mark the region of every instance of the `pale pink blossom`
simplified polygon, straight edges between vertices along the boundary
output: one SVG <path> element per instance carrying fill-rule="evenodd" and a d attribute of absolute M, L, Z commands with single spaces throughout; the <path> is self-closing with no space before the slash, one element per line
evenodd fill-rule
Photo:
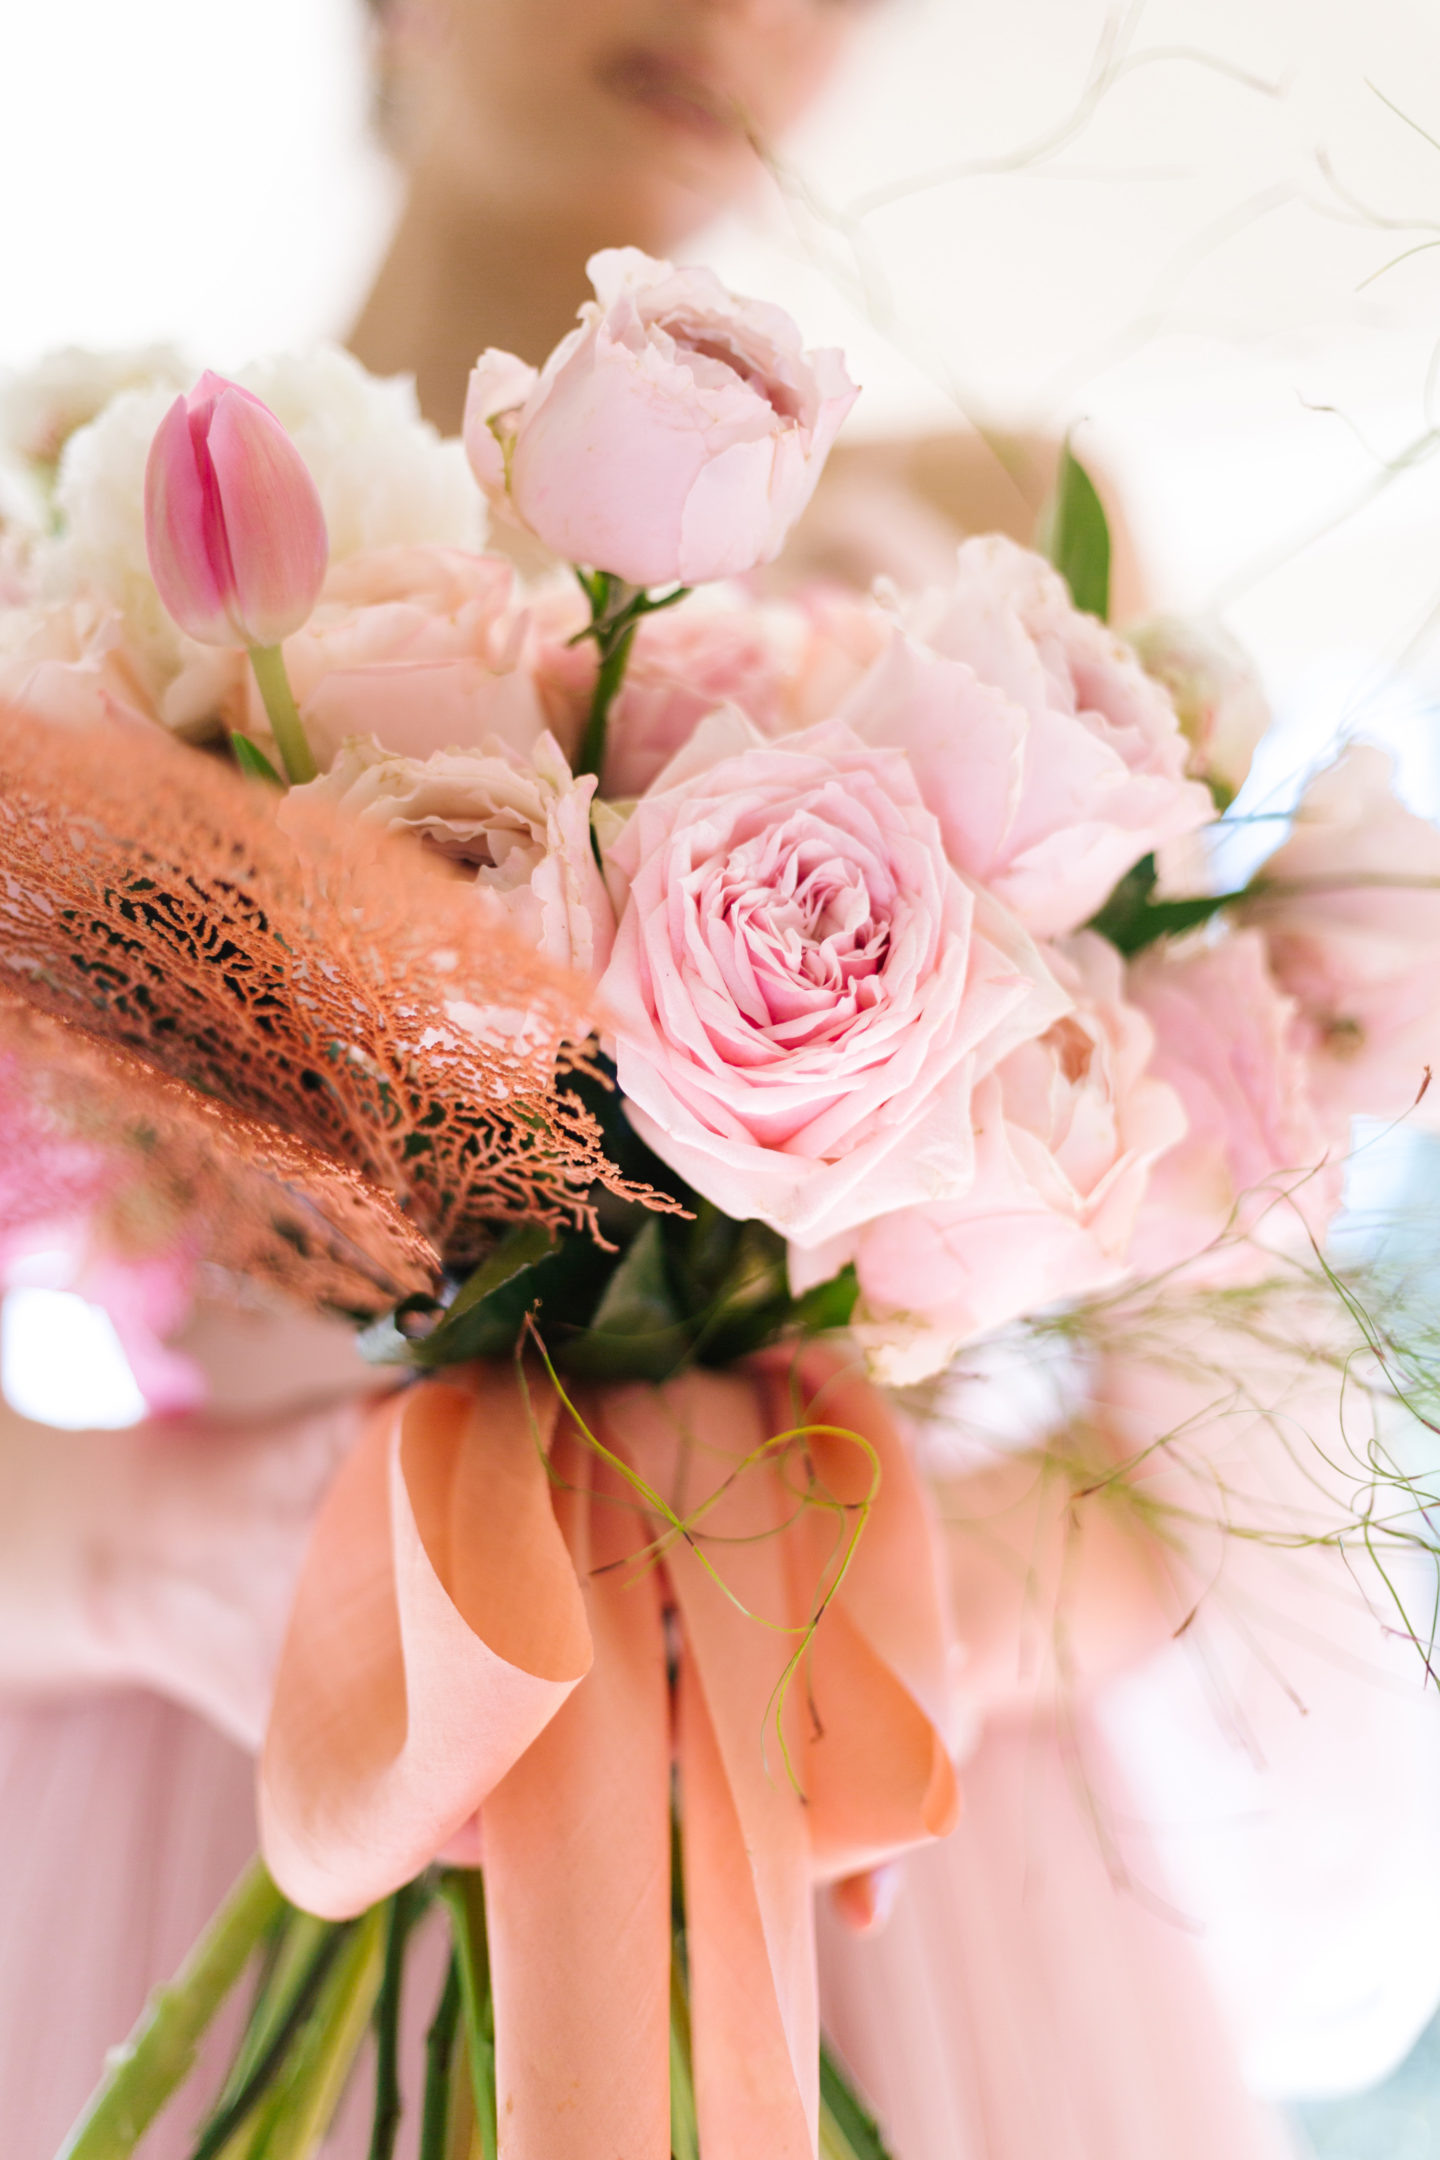
<path fill-rule="evenodd" d="M 1046 563 L 1001 536 L 964 542 L 952 586 L 924 595 L 902 612 L 903 628 L 838 713 L 866 742 L 904 750 L 928 806 L 938 817 L 952 863 L 989 888 L 1036 936 L 1057 937 L 1077 929 L 1100 907 L 1121 876 L 1147 852 L 1210 819 L 1214 809 L 1207 789 L 1185 777 L 1187 746 L 1170 698 L 1143 670 L 1134 654 L 1097 619 L 1074 608 L 1063 582 Z"/>
<path fill-rule="evenodd" d="M 478 885 L 494 894 L 523 938 L 555 962 L 593 978 L 605 964 L 613 941 L 614 912 L 594 858 L 589 820 L 595 777 L 575 779 L 554 737 L 544 732 L 527 759 L 495 738 L 476 749 L 438 751 L 423 759 L 390 755 L 373 738 L 345 743 L 327 774 L 288 796 L 280 814 L 284 824 L 290 803 L 315 798 L 328 799 L 364 821 L 413 835 L 474 876 Z"/>
<path fill-rule="evenodd" d="M 273 413 L 253 394 L 207 371 L 188 395 L 177 398 L 153 438 L 145 472 L 145 532 L 151 570 L 163 605 L 186 634 L 206 644 L 274 646 L 304 623 L 318 598 L 326 571 L 328 544 L 319 494 L 301 456 Z"/>
<path fill-rule="evenodd" d="M 1124 964 L 1111 945 L 1085 932 L 1044 957 L 1073 1004 L 1048 1029 L 1012 1050 L 975 1089 L 972 1114 L 976 1137 L 974 1178 L 964 1195 L 884 1215 L 823 1248 L 791 1255 L 792 1288 L 799 1292 L 853 1261 L 860 1285 L 859 1332 L 883 1378 L 909 1384 L 944 1369 L 963 1344 L 1018 1317 L 1110 1286 L 1125 1276 L 1132 1233 L 1153 1165 L 1186 1129 L 1175 1091 L 1150 1071 L 1153 1031 L 1124 996 Z"/>
<path fill-rule="evenodd" d="M 622 900 L 615 950 L 599 989 L 629 1114 L 644 1140 L 703 1195 L 737 1218 L 760 1217 L 803 1246 L 818 1243 L 886 1210 L 964 1192 L 974 1173 L 972 1098 L 976 1084 L 1011 1047 L 1046 1027 L 1068 1004 L 1033 945 L 1005 910 L 954 872 L 902 756 L 870 747 L 834 722 L 768 743 L 740 713 L 712 715 L 623 827 L 609 857 Z"/>
<path fill-rule="evenodd" d="M 1189 747 L 1189 771 L 1208 785 L 1223 808 L 1237 795 L 1248 775 L 1255 749 L 1272 722 L 1268 702 L 1256 667 L 1241 644 L 1215 619 L 1156 615 L 1133 626 L 1125 633 L 1146 671 L 1169 692 Z"/>
<path fill-rule="evenodd" d="M 1391 1119 L 1411 1110 L 1440 1060 L 1440 833 L 1430 821 L 1405 809 L 1394 796 L 1389 756 L 1374 746 L 1352 745 L 1306 789 L 1291 835 L 1261 870 L 1258 895 L 1245 912 L 1264 934 L 1272 972 L 1298 1005 L 1311 1053 L 1311 1076 L 1317 1099 L 1340 1120 L 1358 1112 Z M 1422 1116 L 1432 1118 L 1435 1106 L 1428 1093 Z"/>
<path fill-rule="evenodd" d="M 362 553 L 332 568 L 321 602 L 304 628 L 284 643 L 287 670 L 312 750 L 322 770 L 351 736 L 374 737 L 389 751 L 415 759 L 497 738 L 521 754 L 527 754 L 554 717 L 535 674 L 540 657 L 533 613 L 517 603 L 512 568 L 499 559 L 448 548 L 406 547 Z M 268 726 L 257 693 L 252 690 L 248 729 L 263 736 Z M 579 714 L 561 738 L 568 749 L 579 732 Z"/>
<path fill-rule="evenodd" d="M 737 706 L 765 736 L 792 732 L 831 716 L 889 642 L 893 621 L 878 603 L 828 586 L 807 587 L 785 601 L 757 601 L 739 585 L 720 584 L 690 595 L 682 604 L 644 618 L 638 628 L 621 689 L 610 710 L 603 791 L 610 798 L 631 798 L 644 792 L 690 739 L 700 721 L 722 706 Z M 558 691 L 570 715 L 564 740 L 578 740 L 594 684 L 594 648 L 588 642 L 566 649 L 559 634 L 582 627 L 583 614 L 565 622 L 548 592 L 537 610 L 538 621 L 554 627 L 537 652 L 536 677 L 546 698 Z"/>
<path fill-rule="evenodd" d="M 758 606 L 730 593 L 721 604 L 696 605 L 710 598 L 704 594 L 641 622 L 622 687 L 609 715 L 604 779 L 607 796 L 626 798 L 643 794 L 675 754 L 687 745 L 700 721 L 726 704 L 740 708 L 762 734 L 774 736 L 784 723 L 787 676 L 795 663 L 803 632 L 798 616 L 786 608 Z"/>
<path fill-rule="evenodd" d="M 778 307 L 731 296 L 709 270 L 680 269 L 629 248 L 601 251 L 588 266 L 597 297 L 538 373 L 504 352 L 483 354 L 471 379 L 464 433 L 474 472 L 493 502 L 564 559 L 613 573 L 638 586 L 697 583 L 739 574 L 775 558 L 812 493 L 841 422 L 857 394 L 837 351 L 804 352 L 796 324 Z"/>
<path fill-rule="evenodd" d="M 1128 994 L 1156 1031 L 1152 1071 L 1176 1090 L 1189 1122 L 1185 1137 L 1156 1165 L 1137 1227 L 1132 1254 L 1141 1271 L 1161 1270 L 1200 1253 L 1227 1234 L 1257 1232 L 1261 1243 L 1304 1246 L 1310 1232 L 1320 1234 L 1339 1203 L 1346 1138 L 1344 1125 L 1324 1116 L 1311 1089 L 1311 1065 L 1294 1003 L 1278 986 L 1268 969 L 1264 941 L 1254 930 L 1240 930 L 1213 943 L 1188 941 L 1177 949 L 1161 944 L 1142 955 L 1129 971 Z"/>

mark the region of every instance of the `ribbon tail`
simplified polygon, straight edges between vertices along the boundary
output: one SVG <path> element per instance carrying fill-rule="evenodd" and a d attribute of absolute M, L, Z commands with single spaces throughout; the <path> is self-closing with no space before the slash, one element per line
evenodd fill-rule
<path fill-rule="evenodd" d="M 633 1500 L 613 1481 L 597 1503 L 586 1487 L 594 1459 L 563 1438 L 553 1458 L 563 1487 L 555 1506 L 582 1581 L 595 1655 L 591 1672 L 486 1801 L 482 1814 L 487 1914 L 494 1985 L 499 2152 L 508 2160 L 669 2160 L 670 1726 L 660 1575 L 623 1565 L 648 1534 Z"/>
<path fill-rule="evenodd" d="M 730 1785 L 702 1686 L 688 1662 L 680 1678 L 680 1753 L 684 1806 L 684 1871 L 697 2117 L 704 2160 L 813 2160 L 817 2139 L 819 2034 L 809 1896 L 802 1857 L 794 1869 L 804 1908 L 787 1916 L 795 1954 L 778 1974 L 771 1955 L 775 1913 L 768 1933 L 746 1829 Z"/>
<path fill-rule="evenodd" d="M 260 1773 L 262 1849 L 278 1883 L 295 1902 L 328 1918 L 348 1917 L 389 1894 L 434 1859 L 552 1718 L 589 1667 L 591 1652 L 580 1587 L 555 1518 L 543 1449 L 555 1408 L 548 1397 L 534 1410 L 511 1372 L 478 1367 L 463 1386 L 434 1382 L 409 1389 L 376 1408 L 358 1447 L 337 1476 L 317 1521 L 282 1654 Z"/>

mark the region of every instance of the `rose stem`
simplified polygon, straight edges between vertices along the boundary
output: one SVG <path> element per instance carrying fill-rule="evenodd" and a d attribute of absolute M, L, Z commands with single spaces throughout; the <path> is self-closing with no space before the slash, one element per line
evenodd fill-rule
<path fill-rule="evenodd" d="M 383 1977 L 376 2012 L 377 2050 L 374 2111 L 369 2160 L 392 2160 L 403 2107 L 398 2071 L 398 2033 L 406 1941 L 427 1900 L 423 1884 L 413 1883 L 400 1889 L 390 1901 L 387 1920 Z"/>
<path fill-rule="evenodd" d="M 281 646 L 250 646 L 249 657 L 285 771 L 292 784 L 303 784 L 316 778 L 317 767 L 308 743 L 289 681 Z"/>
<path fill-rule="evenodd" d="M 258 1858 L 240 1879 L 172 1981 L 153 1992 L 141 2017 L 61 2151 L 60 2160 L 121 2160 L 132 2153 L 144 2131 L 193 2067 L 198 2043 L 264 1937 L 283 1912 L 286 1903 Z"/>
<path fill-rule="evenodd" d="M 451 2066 L 461 2007 L 461 1985 L 458 1957 L 452 1952 L 443 1989 L 426 2037 L 426 2073 L 418 2160 L 444 2160 L 448 2143 Z"/>
<path fill-rule="evenodd" d="M 490 2006 L 490 1979 L 483 1882 L 477 1871 L 451 1869 L 442 1878 L 441 1888 L 451 1912 L 456 1957 L 459 1967 L 464 2021 L 478 2129 L 484 2160 L 497 2160 L 498 2148 L 493 2036 L 486 2029 L 486 2012 Z"/>
<path fill-rule="evenodd" d="M 284 2012 L 253 2065 L 229 2101 L 213 2114 L 194 2148 L 192 2160 L 213 2160 L 274 2080 L 284 2064 L 293 2042 L 308 2020 L 326 1980 L 355 1924 L 329 1925 L 314 1947 Z"/>
<path fill-rule="evenodd" d="M 259 2149 L 267 2160 L 311 2160 L 330 2124 L 374 2010 L 383 1974 L 386 1906 L 381 1903 L 338 1931 L 344 1937 L 326 1986 L 302 2032 L 283 2080 L 272 2097 Z"/>

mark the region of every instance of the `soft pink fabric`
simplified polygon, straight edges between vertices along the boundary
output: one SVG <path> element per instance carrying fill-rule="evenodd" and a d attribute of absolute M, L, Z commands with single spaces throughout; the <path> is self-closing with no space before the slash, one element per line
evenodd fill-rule
<path fill-rule="evenodd" d="M 251 393 L 207 371 L 188 395 L 176 400 L 154 436 L 145 475 L 145 529 L 151 568 L 162 601 L 186 634 L 205 644 L 274 646 L 305 622 L 319 596 L 328 561 L 328 540 L 318 491 L 298 451 L 273 413 Z"/>
<path fill-rule="evenodd" d="M 877 2110 L 896 2160 L 1288 2160 L 1293 2148 L 1279 2123 L 1247 2096 L 1193 1936 L 1172 1911 L 1118 1781 L 1091 1731 L 1022 1719 L 991 1723 L 965 1770 L 967 1812 L 952 1837 L 900 1861 L 901 1884 L 889 1923 L 863 1939 L 828 1912 L 820 1922 L 821 2002 L 827 2031 Z M 1124 1849 L 1107 1854 L 1101 1837 L 1120 1834 Z"/>
<path fill-rule="evenodd" d="M 964 1196 L 879 1216 L 852 1235 L 791 1257 L 791 1283 L 797 1292 L 829 1278 L 849 1259 L 856 1265 L 863 1301 L 858 1321 L 867 1347 L 887 1380 L 907 1384 L 942 1370 L 965 1341 L 1059 1300 L 1091 1294 L 1124 1276 L 1135 1222 L 1152 1166 L 1186 1131 L 1185 1116 L 1175 1091 L 1148 1071 L 1154 1035 L 1142 1014 L 1124 1000 L 1124 966 L 1114 948 L 1090 932 L 1044 954 L 1074 1008 L 1039 1036 L 1012 1051 L 975 1090 L 975 1179 Z"/>
<path fill-rule="evenodd" d="M 1187 745 L 1170 697 L 1143 672 L 1136 655 L 1097 619 L 1074 609 L 1062 580 L 1042 559 L 998 535 L 963 543 L 953 583 L 910 602 L 888 650 L 840 709 L 840 716 L 867 741 L 906 752 L 927 806 L 938 816 L 952 862 L 989 887 L 1036 936 L 1059 937 L 1079 927 L 1099 908 L 1120 877 L 1147 852 L 1213 816 L 1210 791 L 1185 777 Z"/>
<path fill-rule="evenodd" d="M 1412 1110 L 1440 1056 L 1440 833 L 1431 821 L 1403 808 L 1393 792 L 1391 759 L 1374 745 L 1351 746 L 1306 789 L 1290 838 L 1261 868 L 1261 893 L 1245 912 L 1263 933 L 1273 974 L 1299 1007 L 1311 1053 L 1310 1070 L 1317 1099 L 1339 1120 L 1357 1113 L 1390 1119 Z M 1434 1095 L 1421 1110 L 1422 1121 L 1434 1121 Z"/>
<path fill-rule="evenodd" d="M 0 1707 L 0 2107 L 6 2160 L 50 2160 L 100 2078 L 106 2051 L 129 2033 L 151 1988 L 172 1975 L 255 1850 L 253 1762 L 191 1714 L 153 1695 L 123 1692 L 72 1703 Z M 234 2036 L 233 2012 L 205 2051 L 196 2084 L 166 2113 L 140 2149 L 145 2160 L 186 2160 Z"/>
<path fill-rule="evenodd" d="M 1067 1004 L 1020 925 L 955 873 L 902 754 L 868 746 L 837 722 L 767 743 L 739 713 L 712 717 L 636 808 L 608 855 L 625 891 L 614 952 L 599 992 L 631 1121 L 661 1157 L 734 1218 L 760 1217 L 801 1245 L 814 1245 L 890 1208 L 964 1192 L 973 1174 L 972 1088 L 1015 1043 L 1041 1031 Z"/>
<path fill-rule="evenodd" d="M 739 574 L 774 559 L 812 492 L 841 422 L 857 395 L 837 351 L 804 352 L 797 326 L 779 308 L 730 296 L 709 270 L 679 269 L 627 248 L 601 251 L 587 265 L 597 297 L 538 374 L 508 353 L 486 352 L 472 375 L 465 422 L 466 444 L 478 479 L 493 499 L 564 559 L 611 572 L 638 586 L 697 583 Z"/>

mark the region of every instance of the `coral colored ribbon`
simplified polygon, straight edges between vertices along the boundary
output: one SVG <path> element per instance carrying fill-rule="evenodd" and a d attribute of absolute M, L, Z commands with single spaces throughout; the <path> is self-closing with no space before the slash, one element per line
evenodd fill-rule
<path fill-rule="evenodd" d="M 899 1438 L 873 1390 L 817 1355 L 648 1387 L 591 1389 L 575 1402 L 589 1439 L 550 1389 L 493 1366 L 413 1387 L 378 1407 L 318 1519 L 284 1650 L 260 1777 L 265 1856 L 287 1895 L 332 1918 L 359 1911 L 423 1869 L 480 1814 L 495 1999 L 501 2154 L 505 2160 L 668 2160 L 671 1762 L 680 1768 L 697 2108 L 705 2160 L 802 2160 L 815 2152 L 817 2047 L 812 1884 L 861 1872 L 954 1824 L 956 1781 L 943 1738 L 947 1668 L 939 1569 L 923 1499 Z M 681 1538 L 636 1497 L 636 1476 L 692 1526 Z M 680 1622 L 676 1730 L 667 1671 L 666 1607 Z M 826 1585 L 834 1588 L 787 1692 L 779 1687 Z M 843 1581 L 832 1587 L 878 1466 L 878 1490 Z"/>

